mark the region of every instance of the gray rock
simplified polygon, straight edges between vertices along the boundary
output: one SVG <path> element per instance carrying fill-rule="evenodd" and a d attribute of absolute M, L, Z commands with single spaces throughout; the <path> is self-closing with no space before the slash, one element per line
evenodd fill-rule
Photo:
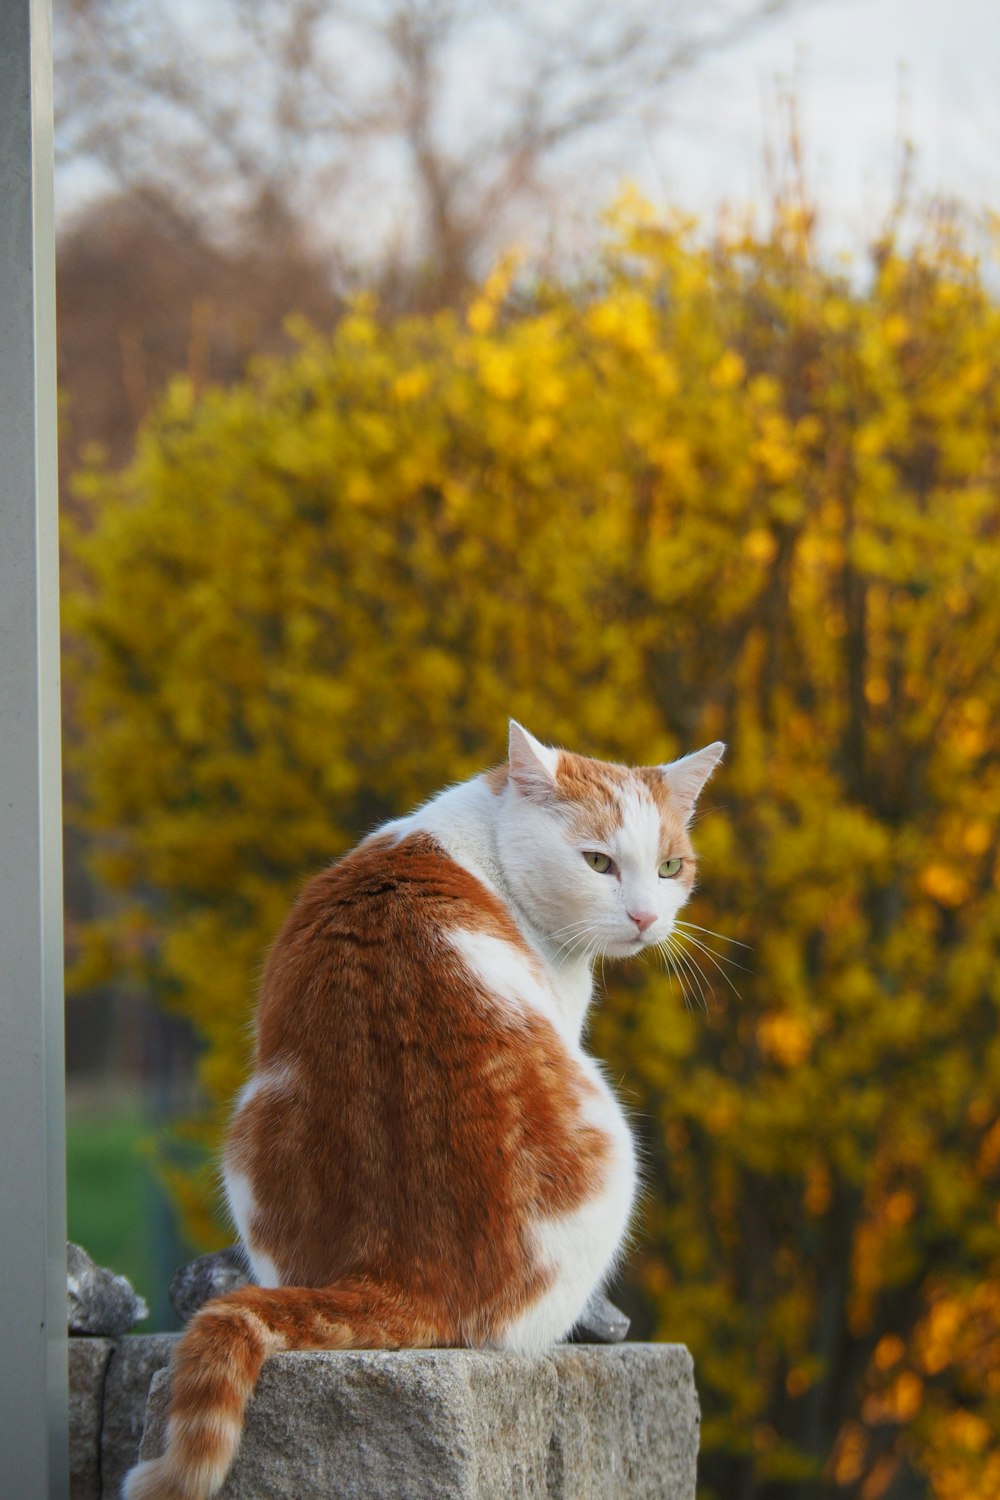
<path fill-rule="evenodd" d="M 169 1294 L 172 1306 L 185 1322 L 208 1300 L 248 1284 L 251 1279 L 250 1270 L 243 1251 L 238 1244 L 223 1250 L 203 1255 L 178 1270 L 170 1281 Z"/>
<path fill-rule="evenodd" d="M 137 1295 L 127 1279 L 95 1264 L 81 1247 L 67 1243 L 67 1283 L 68 1325 L 70 1333 L 113 1337 L 128 1331 L 139 1321 L 148 1316 L 148 1308 L 144 1300 Z"/>
<path fill-rule="evenodd" d="M 537 1358 L 472 1350 L 307 1352 L 278 1355 L 268 1361 L 249 1409 L 241 1449 L 218 1500 L 257 1500 L 267 1494 L 301 1500 L 453 1500 L 694 1500 L 698 1441 L 698 1406 L 690 1354 L 680 1345 L 621 1344 L 613 1347 L 560 1346 Z M 166 1371 L 154 1376 L 140 1453 L 146 1459 L 162 1451 L 170 1378 Z"/>
<path fill-rule="evenodd" d="M 630 1319 L 600 1292 L 595 1292 L 568 1338 L 571 1343 L 617 1343 L 625 1340 L 630 1324 Z"/>
<path fill-rule="evenodd" d="M 96 1338 L 81 1338 L 69 1342 L 69 1447 L 71 1500 L 101 1500 L 101 1441 L 104 1386 L 107 1368 L 113 1347 L 110 1340 Z"/>
<path fill-rule="evenodd" d="M 150 1384 L 154 1375 L 169 1365 L 179 1334 L 153 1334 L 122 1337 L 113 1344 L 104 1382 L 103 1428 L 100 1447 L 102 1494 L 103 1500 L 119 1500 L 122 1478 L 137 1460 Z"/>

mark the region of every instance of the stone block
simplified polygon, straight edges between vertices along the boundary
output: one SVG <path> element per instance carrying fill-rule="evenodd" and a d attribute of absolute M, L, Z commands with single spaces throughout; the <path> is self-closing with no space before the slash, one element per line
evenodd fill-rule
<path fill-rule="evenodd" d="M 119 1500 L 122 1478 L 137 1460 L 144 1424 L 147 1400 L 153 1376 L 169 1364 L 173 1350 L 180 1337 L 175 1333 L 124 1336 L 112 1345 L 104 1382 L 103 1428 L 100 1447 L 101 1500 Z"/>
<path fill-rule="evenodd" d="M 69 1444 L 71 1500 L 101 1500 L 101 1442 L 104 1382 L 113 1347 L 111 1340 L 100 1338 L 74 1338 L 69 1341 Z"/>
<path fill-rule="evenodd" d="M 258 1500 L 267 1494 L 313 1500 L 511 1500 L 694 1500 L 699 1416 L 690 1354 L 677 1345 L 622 1344 L 615 1346 L 560 1346 L 537 1358 L 471 1350 L 306 1352 L 277 1355 L 268 1361 L 248 1411 L 242 1446 L 218 1500 Z M 148 1459 L 162 1451 L 170 1373 L 163 1371 L 153 1377 L 140 1455 Z"/>

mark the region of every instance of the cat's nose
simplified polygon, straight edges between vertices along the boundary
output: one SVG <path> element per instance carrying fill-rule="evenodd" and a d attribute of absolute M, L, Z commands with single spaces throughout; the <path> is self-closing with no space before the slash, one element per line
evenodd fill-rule
<path fill-rule="evenodd" d="M 642 911 L 635 912 L 631 911 L 628 914 L 637 927 L 640 933 L 644 933 L 657 919 L 657 914 L 652 912 Z"/>

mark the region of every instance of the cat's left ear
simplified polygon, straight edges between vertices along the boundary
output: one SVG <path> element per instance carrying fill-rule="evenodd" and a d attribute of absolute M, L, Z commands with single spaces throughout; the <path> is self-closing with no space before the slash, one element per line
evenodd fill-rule
<path fill-rule="evenodd" d="M 512 782 L 523 793 L 529 796 L 544 797 L 554 790 L 559 760 L 559 751 L 542 744 L 516 721 L 511 719 L 509 723 L 509 769 Z"/>
<path fill-rule="evenodd" d="M 726 746 L 722 741 L 713 743 L 674 762 L 661 766 L 660 770 L 673 797 L 679 805 L 686 821 L 691 815 L 700 792 L 725 752 Z"/>

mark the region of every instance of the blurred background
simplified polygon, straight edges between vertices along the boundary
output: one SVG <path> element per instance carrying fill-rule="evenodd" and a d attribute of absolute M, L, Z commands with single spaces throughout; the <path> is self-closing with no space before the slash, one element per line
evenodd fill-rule
<path fill-rule="evenodd" d="M 381 819 L 502 757 L 509 714 L 549 741 L 610 758 L 653 763 L 720 737 L 731 745 L 696 826 L 702 881 L 672 973 L 641 965 L 606 973 L 592 1035 L 631 1109 L 647 1162 L 648 1197 L 617 1295 L 639 1337 L 684 1340 L 694 1350 L 703 1405 L 702 1493 L 723 1500 L 994 1500 L 1000 1493 L 1000 311 L 996 255 L 1000 194 L 1000 14 L 988 0 L 722 0 L 483 2 L 472 0 L 56 0 L 59 336 L 64 605 L 70 1233 L 98 1260 L 128 1274 L 169 1328 L 168 1277 L 193 1252 L 229 1241 L 213 1167 L 229 1104 L 247 1068 L 254 988 L 263 954 L 300 882 Z"/>

